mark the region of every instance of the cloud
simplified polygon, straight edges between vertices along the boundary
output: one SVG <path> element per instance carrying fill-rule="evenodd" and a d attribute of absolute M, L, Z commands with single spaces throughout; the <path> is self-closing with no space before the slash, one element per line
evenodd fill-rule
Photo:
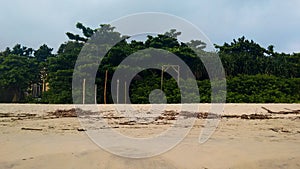
<path fill-rule="evenodd" d="M 193 0 L 188 1 L 156 0 L 150 1 L 130 0 L 126 1 L 122 0 L 107 0 L 103 1 L 93 0 L 88 0 L 84 1 L 78 0 L 68 0 L 64 1 L 56 0 L 46 0 L 40 1 L 32 0 L 26 1 L 20 0 L 2 1 L 2 8 L 0 12 L 0 22 L 2 23 L 0 29 L 0 51 L 17 43 L 31 47 L 36 48 L 45 43 L 57 49 L 61 43 L 67 40 L 64 32 L 78 32 L 74 25 L 79 21 L 90 27 L 98 27 L 99 24 L 106 23 L 123 16 L 139 12 L 163 12 L 172 14 L 181 17 L 190 21 L 197 26 L 210 38 L 213 43 L 222 44 L 225 42 L 231 42 L 232 40 L 244 35 L 248 38 L 254 40 L 265 47 L 271 44 L 275 45 L 275 50 L 282 52 L 288 52 L 299 51 L 299 43 L 300 35 L 299 31 L 300 25 L 300 13 L 298 8 L 300 7 L 300 1 L 296 0 L 283 1 L 275 0 L 254 0 L 250 1 L 230 0 L 209 1 Z"/>

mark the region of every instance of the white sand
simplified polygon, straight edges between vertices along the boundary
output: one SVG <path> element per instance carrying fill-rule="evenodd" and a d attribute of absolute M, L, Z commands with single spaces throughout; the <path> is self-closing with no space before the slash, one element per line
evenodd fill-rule
<path fill-rule="evenodd" d="M 198 138 L 203 126 L 204 119 L 198 119 L 189 134 L 179 145 L 167 152 L 155 157 L 146 159 L 131 159 L 115 156 L 103 150 L 93 143 L 85 133 L 76 130 L 81 127 L 77 118 L 37 119 L 10 120 L 12 118 L 0 118 L 0 168 L 29 169 L 40 169 L 44 168 L 51 169 L 83 169 L 81 168 L 97 169 L 150 168 L 184 168 L 189 169 L 242 168 L 300 168 L 300 114 L 296 115 L 280 115 L 281 119 L 250 120 L 238 119 L 239 118 L 222 119 L 213 135 L 208 141 L 203 144 L 198 144 Z M 263 106 L 274 111 L 287 111 L 287 109 L 300 110 L 300 104 L 226 104 L 223 114 L 237 115 L 258 113 L 267 114 L 261 107 Z M 36 105 L 14 104 L 0 104 L 0 113 L 33 113 L 42 115 L 49 111 L 53 111 L 57 109 L 70 109 L 75 105 Z M 162 125 L 152 125 L 144 126 L 135 125 L 131 126 L 121 126 L 116 130 L 139 137 L 148 136 L 154 133 L 160 132 L 168 126 Z M 199 111 L 205 112 L 209 110 L 209 104 L 201 104 Z M 107 106 L 100 105 L 101 110 L 112 110 L 115 108 L 111 105 Z M 43 129 L 41 131 L 21 130 L 22 127 L 35 128 Z M 168 105 L 168 109 L 178 109 L 178 105 Z M 138 109 L 147 109 L 147 105 L 138 105 Z"/>

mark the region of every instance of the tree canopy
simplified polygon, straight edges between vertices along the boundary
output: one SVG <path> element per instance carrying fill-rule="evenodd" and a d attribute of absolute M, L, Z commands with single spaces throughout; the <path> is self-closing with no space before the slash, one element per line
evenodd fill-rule
<path fill-rule="evenodd" d="M 210 62 L 213 57 L 219 56 L 224 67 L 228 84 L 227 97 L 227 102 L 300 102 L 299 86 L 300 70 L 300 53 L 287 54 L 275 52 L 273 44 L 265 48 L 252 40 L 241 37 L 223 45 L 215 45 L 217 52 L 207 52 L 206 49 L 207 44 L 199 39 L 192 40 L 189 42 L 180 42 L 177 38 L 182 34 L 175 29 L 173 29 L 161 34 L 148 36 L 145 40 L 135 40 L 126 35 L 122 35 L 114 29 L 116 28 L 108 24 L 102 24 L 97 28 L 93 29 L 83 25 L 82 23 L 77 23 L 76 26 L 82 32 L 81 35 L 67 32 L 68 41 L 60 45 L 57 53 L 53 53 L 53 49 L 44 44 L 36 50 L 17 44 L 12 48 L 7 48 L 2 52 L 0 52 L 0 91 L 6 93 L 1 97 L 0 95 L 0 101 L 13 102 L 28 101 L 27 97 L 30 96 L 32 84 L 40 84 L 45 82 L 49 84 L 49 90 L 40 95 L 41 99 L 34 101 L 45 103 L 72 103 L 72 80 L 75 64 L 79 54 L 87 43 L 94 44 L 102 44 L 103 46 L 98 47 L 99 50 L 106 49 L 112 45 L 103 58 L 96 74 L 95 82 L 98 86 L 97 91 L 97 102 L 101 103 L 105 102 L 103 96 L 106 71 L 108 72 L 107 87 L 107 97 L 108 103 L 113 103 L 111 90 L 112 78 L 113 74 L 123 60 L 136 53 L 148 49 L 162 49 L 171 53 L 179 57 L 190 69 L 197 81 L 200 95 L 200 102 L 210 102 L 211 83 L 207 71 L 207 67 L 204 66 L 203 61 L 207 61 L 212 66 L 216 63 Z M 134 103 L 149 103 L 149 97 L 152 91 L 161 88 L 161 70 L 157 69 L 149 69 L 140 72 L 136 75 L 130 84 L 130 100 Z M 182 95 L 174 78 L 165 72 L 163 88 L 168 103 L 179 103 L 181 99 Z M 78 67 L 81 70 L 85 70 L 97 65 L 101 61 L 96 61 L 85 65 L 85 61 L 79 61 L 84 63 Z M 148 55 L 146 53 L 140 55 L 135 61 L 147 59 Z M 197 100 L 194 95 L 190 95 L 191 100 Z M 184 75 L 188 73 L 181 69 L 181 74 Z M 223 71 L 220 69 L 213 69 L 209 71 Z M 200 53 L 203 57 L 201 59 L 196 55 Z M 92 38 L 95 35 L 102 38 Z M 93 93 L 87 93 L 91 98 Z M 189 80 L 184 80 L 187 84 Z M 8 93 L 13 93 L 10 97 Z"/>

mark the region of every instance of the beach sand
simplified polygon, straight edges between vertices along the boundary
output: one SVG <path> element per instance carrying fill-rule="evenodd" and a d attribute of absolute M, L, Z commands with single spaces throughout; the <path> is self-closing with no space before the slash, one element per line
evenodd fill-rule
<path fill-rule="evenodd" d="M 204 143 L 200 144 L 198 140 L 205 122 L 213 119 L 198 118 L 187 136 L 176 146 L 170 150 L 159 155 L 149 158 L 136 159 L 120 157 L 102 149 L 89 138 L 77 117 L 63 117 L 59 118 L 52 116 L 47 113 L 57 110 L 70 109 L 77 106 L 71 105 L 41 105 L 19 104 L 0 104 L 0 169 L 7 169 L 80 169 L 84 168 L 93 169 L 121 169 L 125 168 L 146 169 L 150 168 L 171 169 L 177 168 L 184 169 L 236 169 L 293 168 L 300 168 L 300 114 L 270 114 L 262 106 L 275 112 L 295 110 L 300 110 L 300 104 L 226 104 L 222 115 L 229 115 L 220 119 L 219 124 L 210 138 Z M 104 131 L 110 127 L 125 135 L 144 138 L 158 134 L 168 129 L 174 120 L 168 120 L 154 121 L 147 123 L 126 123 L 120 124 L 120 118 L 115 118 L 114 105 L 98 105 L 99 109 L 108 116 L 108 126 L 98 129 Z M 241 114 L 248 115 L 252 114 L 267 115 L 265 119 L 240 119 Z M 199 104 L 198 112 L 209 112 L 210 104 Z M 167 105 L 166 110 L 178 110 L 181 105 Z M 149 105 L 137 105 L 135 109 L 148 109 Z M 234 119 L 234 115 L 239 116 Z"/>

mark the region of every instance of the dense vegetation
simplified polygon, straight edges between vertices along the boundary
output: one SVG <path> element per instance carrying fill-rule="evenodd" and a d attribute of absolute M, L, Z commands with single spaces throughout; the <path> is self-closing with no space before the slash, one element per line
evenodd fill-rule
<path fill-rule="evenodd" d="M 176 55 L 188 65 L 197 81 L 200 97 L 196 99 L 197 95 L 192 93 L 186 97 L 190 99 L 189 102 L 211 102 L 211 83 L 219 83 L 209 81 L 208 74 L 200 58 L 196 56 L 195 51 L 199 52 L 208 57 L 208 59 L 214 57 L 216 53 L 205 51 L 206 44 L 199 40 L 195 40 L 185 43 L 180 42 L 176 39 L 181 34 L 173 29 L 168 32 L 154 36 L 147 36 L 147 40 L 141 41 L 133 40 L 129 41 L 127 36 L 122 35 L 109 25 L 105 24 L 96 29 L 91 29 L 79 23 L 76 26 L 82 31 L 82 35 L 75 35 L 70 32 L 66 33 L 70 40 L 61 45 L 56 54 L 53 53 L 53 49 L 44 44 L 36 50 L 22 46 L 19 44 L 15 45 L 12 49 L 8 48 L 4 51 L 0 53 L 0 102 L 29 102 L 52 103 L 72 103 L 72 82 L 73 70 L 78 56 L 82 48 L 91 38 L 93 34 L 97 33 L 104 38 L 107 43 L 115 41 L 120 41 L 111 48 L 102 60 L 96 75 L 97 93 L 97 103 L 104 103 L 104 82 L 106 71 L 108 72 L 107 87 L 107 103 L 113 103 L 111 91 L 111 83 L 114 72 L 119 64 L 128 56 L 135 53 L 140 50 L 152 48 L 157 49 L 163 49 Z M 287 54 L 275 52 L 272 45 L 265 48 L 251 40 L 242 37 L 230 43 L 225 43 L 222 45 L 215 45 L 218 54 L 221 60 L 225 70 L 227 85 L 227 102 L 239 103 L 240 102 L 275 103 L 279 102 L 300 103 L 300 53 Z M 161 70 L 155 69 L 140 71 L 130 84 L 129 96 L 132 103 L 149 103 L 149 96 L 153 90 L 161 88 Z M 166 73 L 164 74 L 163 89 L 167 103 L 181 103 L 182 95 L 175 79 Z M 47 82 L 49 85 L 49 90 L 32 97 L 33 88 L 33 84 L 42 84 Z M 184 80 L 183 83 L 189 85 L 189 80 Z M 120 103 L 125 102 L 121 98 Z M 160 102 L 160 100 L 154 100 L 154 102 Z"/>

